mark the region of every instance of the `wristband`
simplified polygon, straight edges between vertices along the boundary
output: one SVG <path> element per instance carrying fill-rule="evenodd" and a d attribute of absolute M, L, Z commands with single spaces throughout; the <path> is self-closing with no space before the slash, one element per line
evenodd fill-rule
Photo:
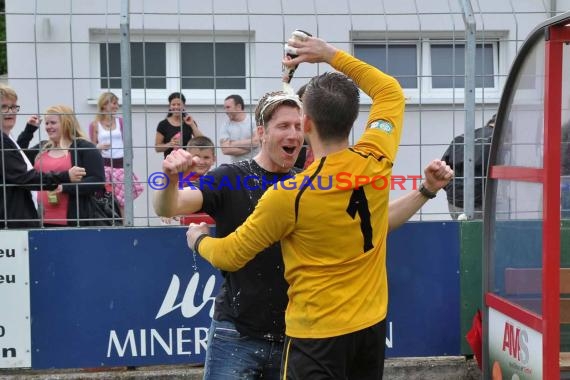
<path fill-rule="evenodd" d="M 196 240 L 193 248 L 195 253 L 199 253 L 198 250 L 199 245 L 204 238 L 210 236 L 206 233 L 202 233 Z"/>
<path fill-rule="evenodd" d="M 435 192 L 433 192 L 427 189 L 424 185 L 424 183 L 420 184 L 418 191 L 424 196 L 429 199 L 432 199 L 436 197 L 437 195 L 437 191 Z"/>

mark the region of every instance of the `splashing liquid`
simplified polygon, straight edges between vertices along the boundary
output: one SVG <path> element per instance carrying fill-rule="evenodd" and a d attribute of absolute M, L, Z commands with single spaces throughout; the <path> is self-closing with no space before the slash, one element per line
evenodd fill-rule
<path fill-rule="evenodd" d="M 193 259 L 193 263 L 192 267 L 195 272 L 199 271 L 198 270 L 197 260 L 196 255 L 196 253 L 193 249 L 192 251 Z"/>

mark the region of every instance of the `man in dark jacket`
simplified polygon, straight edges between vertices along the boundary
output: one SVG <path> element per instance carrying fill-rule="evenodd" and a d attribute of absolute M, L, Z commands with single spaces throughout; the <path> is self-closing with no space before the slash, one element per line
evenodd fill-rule
<path fill-rule="evenodd" d="M 442 158 L 453 170 L 455 174 L 454 178 L 446 185 L 444 189 L 447 195 L 449 209 L 452 219 L 456 220 L 463 213 L 464 203 L 464 136 L 463 134 L 454 138 Z M 492 137 L 495 124 L 496 114 L 494 114 L 484 127 L 475 129 L 475 164 L 474 219 L 481 219 L 483 215 L 483 196 L 485 185 L 488 166 L 488 160 Z"/>

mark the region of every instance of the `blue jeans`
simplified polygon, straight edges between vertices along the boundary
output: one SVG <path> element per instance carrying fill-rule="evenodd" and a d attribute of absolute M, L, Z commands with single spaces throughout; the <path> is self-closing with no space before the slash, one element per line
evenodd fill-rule
<path fill-rule="evenodd" d="M 240 379 L 247 380 L 260 379 L 279 380 L 281 359 L 283 348 L 283 342 L 275 342 L 243 336 L 237 330 L 232 322 L 212 320 L 208 337 L 208 344 L 205 361 L 204 380 L 219 380 Z"/>

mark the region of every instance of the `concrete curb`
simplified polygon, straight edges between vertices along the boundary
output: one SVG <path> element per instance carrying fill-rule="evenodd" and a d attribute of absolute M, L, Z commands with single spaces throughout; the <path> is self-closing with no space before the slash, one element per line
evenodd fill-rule
<path fill-rule="evenodd" d="M 142 380 L 167 379 L 202 380 L 203 368 L 199 367 L 174 365 L 165 365 L 163 366 L 141 367 L 132 370 L 125 367 L 97 370 L 93 369 L 87 370 L 70 369 L 62 370 L 47 370 L 43 371 L 22 369 L 16 370 L 0 370 L 0 380 L 62 380 L 93 379 Z M 481 374 L 475 361 L 461 356 L 443 357 L 393 358 L 385 361 L 384 379 L 391 380 L 477 380 L 481 379 Z"/>

